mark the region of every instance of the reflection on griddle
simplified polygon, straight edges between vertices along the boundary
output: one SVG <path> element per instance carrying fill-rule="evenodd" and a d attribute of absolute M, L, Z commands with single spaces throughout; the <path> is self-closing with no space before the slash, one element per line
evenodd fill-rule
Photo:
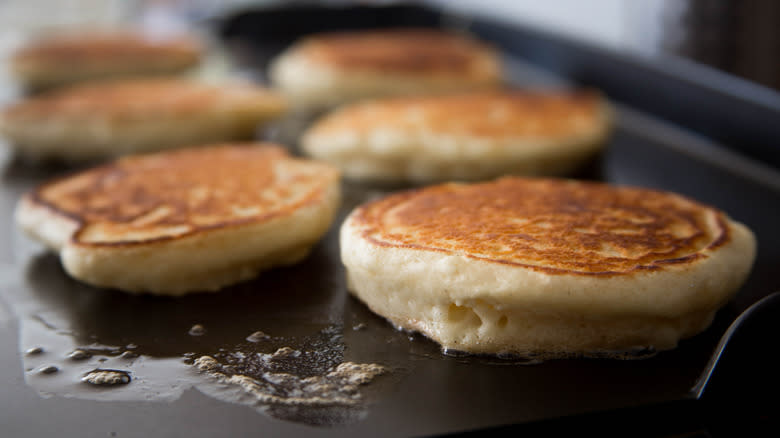
<path fill-rule="evenodd" d="M 214 294 L 197 294 L 179 298 L 128 295 L 117 291 L 92 288 L 69 278 L 61 267 L 57 255 L 45 254 L 32 258 L 26 272 L 26 280 L 7 295 L 20 321 L 20 350 L 28 352 L 23 357 L 26 381 L 41 394 L 100 400 L 131 401 L 145 400 L 154 401 L 174 400 L 190 387 L 219 399 L 248 405 L 277 418 L 314 425 L 350 424 L 366 416 L 367 408 L 395 378 L 390 366 L 357 362 L 346 354 L 348 339 L 372 336 L 371 329 L 353 330 L 345 311 L 347 296 L 340 277 L 332 274 L 342 269 L 325 242 L 298 266 L 270 271 L 257 279 Z M 403 333 L 389 332 L 405 340 Z M 363 340 L 357 344 L 372 345 Z"/>

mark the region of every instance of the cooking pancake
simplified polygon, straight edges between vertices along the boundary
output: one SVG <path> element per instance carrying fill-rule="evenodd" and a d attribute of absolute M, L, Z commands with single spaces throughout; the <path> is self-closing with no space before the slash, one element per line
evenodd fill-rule
<path fill-rule="evenodd" d="M 58 158 L 70 161 L 87 160 L 221 141 L 247 140 L 253 138 L 259 126 L 282 113 L 286 104 L 279 95 L 250 84 L 237 82 L 218 85 L 189 80 L 169 79 L 138 79 L 80 85 L 23 100 L 4 109 L 0 114 L 0 130 L 9 140 L 10 144 L 20 155 L 35 158 Z"/>
<path fill-rule="evenodd" d="M 292 264 L 304 258 L 329 227 L 340 202 L 339 172 L 325 164 L 290 157 L 283 148 L 265 144 L 226 144 L 129 157 L 42 185 L 22 198 L 16 212 L 17 222 L 28 234 L 59 252 L 65 270 L 75 278 L 95 286 L 121 289 L 128 292 L 180 295 L 195 291 L 213 291 L 227 285 L 254 277 L 259 271 L 275 266 Z"/>
<path fill-rule="evenodd" d="M 270 76 L 273 84 L 290 97 L 295 104 L 304 107 L 322 107 L 362 98 L 404 94 L 437 93 L 497 87 L 501 81 L 501 66 L 497 53 L 489 46 L 466 36 L 430 29 L 392 29 L 321 34 L 310 36 L 295 44 L 271 63 Z"/>
<path fill-rule="evenodd" d="M 717 309 L 726 303 L 746 279 L 755 257 L 756 245 L 752 231 L 720 211 L 676 194 L 636 188 L 620 188 L 594 183 L 547 179 L 506 178 L 474 185 L 446 184 L 392 195 L 359 207 L 351 213 L 341 228 L 341 256 L 347 272 L 349 290 L 372 310 L 399 327 L 423 333 L 447 349 L 478 353 L 506 353 L 548 356 L 628 354 L 633 351 L 655 351 L 674 348 L 678 341 L 707 329 Z"/>
<path fill-rule="evenodd" d="M 332 163 L 340 167 L 347 178 L 386 182 L 420 182 L 454 180 L 485 180 L 508 174 L 557 176 L 570 174 L 580 168 L 602 149 L 611 129 L 611 113 L 605 99 L 596 91 L 492 91 L 439 96 L 386 98 L 347 105 L 325 116 L 311 127 L 302 138 L 302 148 L 309 155 Z"/>
<path fill-rule="evenodd" d="M 124 77 L 177 74 L 198 66 L 203 50 L 201 45 L 196 39 L 184 35 L 168 36 L 150 35 L 129 30 L 113 31 L 103 31 L 68 33 L 55 33 L 32 41 L 15 53 L 10 60 L 10 68 L 12 73 L 21 84 L 28 89 L 37 90 L 92 80 Z"/>

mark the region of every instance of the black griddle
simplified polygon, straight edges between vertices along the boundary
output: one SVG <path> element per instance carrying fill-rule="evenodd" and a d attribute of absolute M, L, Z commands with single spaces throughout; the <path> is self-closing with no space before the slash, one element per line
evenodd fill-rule
<path fill-rule="evenodd" d="M 441 26 L 469 31 L 495 44 L 505 52 L 510 80 L 515 86 L 571 85 L 600 87 L 614 100 L 619 123 L 605 153 L 581 178 L 676 191 L 720 208 L 752 228 L 758 237 L 759 253 L 753 272 L 734 300 L 721 310 L 709 330 L 651 358 L 625 361 L 590 359 L 555 360 L 531 365 L 515 359 L 445 356 L 435 344 L 418 335 L 397 331 L 347 294 L 338 254 L 337 228 L 351 207 L 389 191 L 345 182 L 345 202 L 336 225 L 302 264 L 262 274 L 259 278 L 216 294 L 200 294 L 177 299 L 136 296 L 92 288 L 70 279 L 60 267 L 58 258 L 25 239 L 12 224 L 12 208 L 20 194 L 46 179 L 74 169 L 55 166 L 35 167 L 6 155 L 0 178 L 0 368 L 3 384 L 0 394 L 0 435 L 5 436 L 424 436 L 448 434 L 587 433 L 628 436 L 726 436 L 733 431 L 745 433 L 776 425 L 777 401 L 762 402 L 758 395 L 778 389 L 769 364 L 779 315 L 776 299 L 747 320 L 728 345 L 703 394 L 697 389 L 722 336 L 741 312 L 780 288 L 780 172 L 771 166 L 777 155 L 780 103 L 779 95 L 718 74 L 716 87 L 699 77 L 700 67 L 673 63 L 673 69 L 578 44 L 525 28 L 447 14 L 421 6 L 382 7 L 299 7 L 245 11 L 219 20 L 214 27 L 244 72 L 260 78 L 269 59 L 299 36 L 316 31 L 391 26 Z M 365 404 L 349 410 L 264 409 L 224 401 L 203 389 L 185 386 L 172 401 L 108 401 L 111 389 L 88 396 L 45 392 L 47 377 L 24 367 L 36 360 L 69 366 L 55 345 L 43 345 L 47 352 L 40 360 L 23 354 L 27 349 L 62 337 L 79 346 L 92 347 L 111 364 L 129 364 L 138 385 L 150 382 L 144 363 L 180 363 L 195 354 L 269 351 L 286 344 L 312 352 L 312 362 L 297 371 L 314 375 L 343 360 L 381 363 L 392 370 L 366 389 Z M 283 122 L 269 137 L 292 141 L 300 131 L 301 122 Z M 264 345 L 246 343 L 245 337 L 259 328 L 276 337 Z M 120 352 L 130 350 L 141 356 L 140 362 L 123 362 Z M 207 335 L 194 337 L 187 332 L 193 324 L 203 324 Z M 147 389 L 153 400 L 155 387 Z"/>

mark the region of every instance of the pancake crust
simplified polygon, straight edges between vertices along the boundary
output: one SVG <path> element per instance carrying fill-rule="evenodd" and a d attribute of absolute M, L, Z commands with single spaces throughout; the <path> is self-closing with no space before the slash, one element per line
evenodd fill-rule
<path fill-rule="evenodd" d="M 355 218 L 355 223 L 363 229 L 363 236 L 378 245 L 398 246 L 463 254 L 486 261 L 515 265 L 554 274 L 585 275 L 614 275 L 661 269 L 670 264 L 691 264 L 703 256 L 702 251 L 716 249 L 731 240 L 724 214 L 681 197 L 648 190 L 626 188 L 606 190 L 603 186 L 584 183 L 549 180 L 527 181 L 521 184 L 510 178 L 491 184 L 468 186 L 447 185 L 390 197 L 363 208 Z"/>
<path fill-rule="evenodd" d="M 189 149 L 127 158 L 42 185 L 23 198 L 17 211 L 17 221 L 30 234 L 60 252 L 65 269 L 74 277 L 97 286 L 113 287 L 133 292 L 147 292 L 176 295 L 196 290 L 215 290 L 225 285 L 251 277 L 264 268 L 292 263 L 302 258 L 327 229 L 338 206 L 338 172 L 326 165 L 289 157 L 282 147 L 233 144 Z"/>
<path fill-rule="evenodd" d="M 639 347 L 660 350 L 674 347 L 679 339 L 698 333 L 708 327 L 715 313 L 736 291 L 747 276 L 755 256 L 755 238 L 746 227 L 729 219 L 723 212 L 675 194 L 635 188 L 615 188 L 600 184 L 559 180 L 504 178 L 494 182 L 471 185 L 448 184 L 392 195 L 357 208 L 342 226 L 342 258 L 347 268 L 350 290 L 373 310 L 403 328 L 420 331 L 448 348 L 479 353 L 509 353 L 559 355 L 597 355 L 606 352 L 625 352 Z"/>
<path fill-rule="evenodd" d="M 397 29 L 339 33 L 327 33 L 310 36 L 295 44 L 272 63 L 270 74 L 273 83 L 286 93 L 299 105 L 313 107 L 330 105 L 361 98 L 404 94 L 437 93 L 480 88 L 491 88 L 500 84 L 502 73 L 498 55 L 490 46 L 465 36 L 432 29 Z"/>
<path fill-rule="evenodd" d="M 187 36 L 156 37 L 138 32 L 126 31 L 57 34 L 35 40 L 18 50 L 11 58 L 11 71 L 27 88 L 38 89 L 64 85 L 88 80 L 157 74 L 170 74 L 182 72 L 199 64 L 203 49 L 198 41 Z"/>
<path fill-rule="evenodd" d="M 310 155 L 336 164 L 351 178 L 384 181 L 479 180 L 509 174 L 536 175 L 562 175 L 574 171 L 601 149 L 611 130 L 611 112 L 602 96 L 593 90 L 576 91 L 526 91 L 476 92 L 443 96 L 401 97 L 367 101 L 345 106 L 322 118 L 306 132 L 302 140 L 303 149 Z"/>
<path fill-rule="evenodd" d="M 337 69 L 349 71 L 359 70 L 386 73 L 433 74 L 464 74 L 478 77 L 484 75 L 496 75 L 496 64 L 482 56 L 491 50 L 485 45 L 474 40 L 453 34 L 439 31 L 422 29 L 399 29 L 396 30 L 322 34 L 310 37 L 302 43 L 300 50 L 313 61 Z"/>
<path fill-rule="evenodd" d="M 281 114 L 285 108 L 284 99 L 272 92 L 246 83 L 233 83 L 218 85 L 180 79 L 140 79 L 79 85 L 26 99 L 9 106 L 0 113 L 0 129 L 11 141 L 11 146 L 23 155 L 35 157 L 55 157 L 70 160 L 91 159 L 219 141 L 250 139 L 254 134 L 258 125 Z"/>

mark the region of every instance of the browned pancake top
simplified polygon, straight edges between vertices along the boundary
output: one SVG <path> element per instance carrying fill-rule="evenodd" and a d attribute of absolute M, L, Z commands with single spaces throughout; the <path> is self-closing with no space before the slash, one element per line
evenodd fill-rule
<path fill-rule="evenodd" d="M 200 231 L 245 223 L 256 223 L 291 214 L 294 210 L 321 199 L 325 188 L 338 178 L 338 172 L 327 165 L 290 157 L 283 148 L 271 145 L 232 144 L 188 149 L 126 158 L 43 185 L 33 192 L 32 200 L 79 222 L 80 228 L 73 239 L 80 243 L 103 244 L 129 244 L 179 237 Z"/>
<path fill-rule="evenodd" d="M 389 196 L 361 207 L 354 217 L 354 222 L 361 230 L 363 237 L 377 245 L 446 252 L 494 262 L 517 265 L 555 274 L 614 275 L 661 268 L 670 264 L 682 265 L 706 256 L 702 251 L 720 246 L 730 239 L 726 220 L 721 212 L 675 194 L 636 188 L 616 188 L 601 184 L 558 180 L 505 178 L 493 182 L 470 185 L 446 184 Z"/>
<path fill-rule="evenodd" d="M 12 60 L 17 63 L 31 63 L 64 67 L 68 64 L 80 67 L 81 63 L 97 64 L 102 63 L 113 64 L 117 63 L 126 64 L 137 62 L 145 63 L 160 61 L 168 63 L 191 64 L 197 63 L 202 49 L 195 39 L 182 36 L 177 37 L 157 38 L 139 33 L 127 32 L 99 32 L 59 35 L 53 35 L 33 42 L 16 52 Z"/>
<path fill-rule="evenodd" d="M 3 115 L 12 120 L 24 120 L 30 118 L 66 117 L 81 118 L 106 117 L 119 118 L 154 118 L 157 114 L 174 115 L 217 111 L 226 108 L 266 108 L 270 111 L 280 111 L 284 104 L 281 97 L 265 89 L 248 84 L 233 83 L 222 85 L 212 85 L 184 79 L 162 78 L 158 79 L 138 79 L 95 83 L 76 86 L 23 100 L 6 108 Z"/>
<path fill-rule="evenodd" d="M 322 34 L 310 37 L 304 43 L 301 49 L 305 55 L 313 61 L 342 69 L 384 72 L 465 74 L 489 71 L 497 76 L 499 67 L 493 51 L 487 46 L 471 39 L 453 34 L 433 30 L 417 29 L 396 29 L 392 30 Z"/>
<path fill-rule="evenodd" d="M 316 125 L 315 132 L 326 134 L 330 132 L 367 132 L 379 129 L 389 129 L 407 132 L 432 132 L 455 136 L 486 137 L 528 137 L 541 138 L 569 135 L 607 127 L 608 117 L 603 99 L 595 91 L 559 92 L 506 91 L 502 92 L 481 92 L 442 96 L 410 97 L 392 98 L 358 103 L 344 108 L 323 119 Z"/>

